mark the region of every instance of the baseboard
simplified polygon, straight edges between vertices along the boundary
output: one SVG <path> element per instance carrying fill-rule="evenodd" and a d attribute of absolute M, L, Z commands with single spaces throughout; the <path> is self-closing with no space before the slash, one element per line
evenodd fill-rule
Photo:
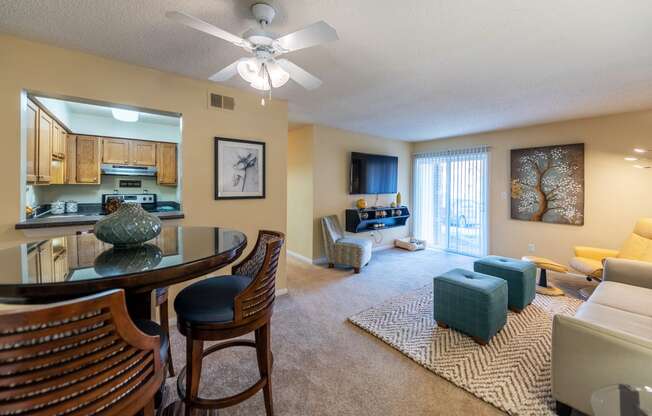
<path fill-rule="evenodd" d="M 275 293 L 275 294 L 278 298 L 280 296 L 287 295 L 289 293 L 287 288 L 283 288 L 281 289 L 277 289 Z"/>
<path fill-rule="evenodd" d="M 316 265 L 327 264 L 328 262 L 328 261 L 327 257 L 321 257 L 312 260 L 312 264 Z"/>
<path fill-rule="evenodd" d="M 286 250 L 287 254 L 288 255 L 298 260 L 306 263 L 313 264 L 313 260 L 307 257 L 293 251 L 289 250 Z"/>
<path fill-rule="evenodd" d="M 388 244 L 384 245 L 381 245 L 377 246 L 372 249 L 373 252 L 381 251 L 394 248 L 394 244 Z M 312 260 L 311 263 L 315 265 L 319 265 L 328 264 L 328 260 L 327 257 L 320 257 Z"/>

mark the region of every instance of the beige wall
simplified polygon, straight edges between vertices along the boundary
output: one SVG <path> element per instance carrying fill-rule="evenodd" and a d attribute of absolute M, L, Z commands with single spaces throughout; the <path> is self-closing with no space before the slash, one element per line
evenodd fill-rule
<path fill-rule="evenodd" d="M 648 111 L 577 120 L 509 130 L 415 143 L 413 148 L 415 152 L 432 151 L 481 145 L 491 145 L 490 180 L 490 252 L 517 258 L 527 254 L 528 243 L 535 243 L 537 255 L 548 257 L 566 263 L 573 254 L 572 247 L 576 245 L 589 245 L 608 248 L 618 248 L 632 230 L 637 217 L 652 216 L 652 171 L 633 168 L 624 158 L 636 147 L 652 148 L 652 111 Z M 576 226 L 518 221 L 510 219 L 510 206 L 509 149 L 532 147 L 585 142 L 585 172 L 586 186 L 585 226 Z"/>
<path fill-rule="evenodd" d="M 6 36 L 0 36 L 0 60 L 3 64 L 0 79 L 0 123 L 3 127 L 2 146 L 4 157 L 0 170 L 0 189 L 5 202 L 0 205 L 0 247 L 24 240 L 22 234 L 13 229 L 20 216 L 20 201 L 25 192 L 25 167 L 20 165 L 24 157 L 25 148 L 20 139 L 21 93 L 23 89 L 183 113 L 183 141 L 181 147 L 182 198 L 187 225 L 216 225 L 235 228 L 246 232 L 252 248 L 258 229 L 265 228 L 286 232 L 287 177 L 287 102 L 276 100 L 266 107 L 259 106 L 259 96 L 212 83 L 127 64 L 83 53 L 54 47 Z M 215 201 L 213 197 L 213 139 L 216 136 L 261 140 L 266 142 L 267 195 L 265 199 L 225 201 Z M 236 97 L 236 111 L 223 111 L 207 108 L 207 98 L 209 91 Z M 279 264 L 278 287 L 286 288 L 285 256 Z"/>
<path fill-rule="evenodd" d="M 312 240 L 312 255 L 303 254 L 305 250 L 299 253 L 316 261 L 324 256 L 320 217 L 333 214 L 338 215 L 343 227 L 345 226 L 345 209 L 355 207 L 355 202 L 362 195 L 348 195 L 350 152 L 374 153 L 399 156 L 398 188 L 405 202 L 410 201 L 410 174 L 411 164 L 410 151 L 411 147 L 409 143 L 395 140 L 389 140 L 322 126 L 316 125 L 291 132 L 290 137 L 301 138 L 302 144 L 309 140 L 312 131 L 313 212 L 312 217 L 312 232 L 308 231 Z M 407 236 L 409 232 L 409 226 L 376 231 L 375 246 L 392 244 L 394 239 Z M 381 195 L 378 200 L 378 205 L 387 205 L 395 200 L 395 194 L 390 195 Z M 290 241 L 297 232 L 302 232 L 305 221 L 301 218 L 301 226 L 289 225 L 290 230 L 297 229 L 296 233 L 290 232 Z M 375 196 L 365 196 L 370 205 L 375 204 Z M 364 238 L 371 238 L 370 233 L 359 233 L 355 237 Z M 294 146 L 299 139 L 290 139 L 290 146 Z M 295 222 L 295 217 L 289 216 L 289 223 Z"/>
<path fill-rule="evenodd" d="M 345 209 L 354 207 L 356 201 L 362 195 L 349 195 L 349 179 L 350 152 L 374 153 L 395 156 L 399 157 L 398 176 L 398 190 L 402 195 L 402 200 L 405 205 L 410 199 L 411 163 L 411 144 L 403 141 L 385 139 L 323 126 L 315 126 L 315 175 L 314 179 L 315 198 L 313 232 L 313 258 L 317 259 L 325 255 L 319 218 L 334 214 L 338 215 L 343 227 L 345 226 Z M 376 231 L 376 239 L 373 246 L 378 246 L 392 244 L 395 238 L 401 238 L 409 235 L 409 221 L 407 226 L 384 230 Z M 395 200 L 395 194 L 379 196 L 378 205 L 386 206 Z M 375 205 L 376 195 L 367 195 L 366 199 L 370 205 Z M 356 237 L 371 238 L 369 233 L 359 233 Z"/>
<path fill-rule="evenodd" d="M 314 200 L 313 175 L 313 149 L 314 145 L 313 126 L 307 126 L 302 128 L 291 130 L 288 134 L 288 185 L 287 222 L 288 238 L 287 249 L 292 252 L 308 258 L 312 258 L 313 246 L 312 231 Z"/>

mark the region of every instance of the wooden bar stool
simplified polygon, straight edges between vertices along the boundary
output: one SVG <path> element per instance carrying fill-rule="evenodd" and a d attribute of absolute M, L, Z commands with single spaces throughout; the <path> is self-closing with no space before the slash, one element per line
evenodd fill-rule
<path fill-rule="evenodd" d="M 32 309 L 0 313 L 0 414 L 52 415 L 56 414 L 77 415 L 103 414 L 114 415 L 154 414 L 154 397 L 165 378 L 160 355 L 160 338 L 146 335 L 139 331 L 128 315 L 123 290 L 114 290 L 91 296 Z"/>
<path fill-rule="evenodd" d="M 168 306 L 168 287 L 156 289 L 155 295 L 156 297 L 156 305 L 159 309 L 159 324 L 162 332 L 164 333 L 168 340 L 170 340 Z M 171 342 L 167 342 L 167 369 L 170 377 L 174 377 L 175 375 L 173 364 L 171 346 Z"/>
<path fill-rule="evenodd" d="M 178 329 L 187 339 L 186 369 L 181 372 L 177 382 L 178 392 L 188 409 L 216 409 L 229 407 L 244 401 L 263 389 L 266 412 L 268 416 L 273 415 L 272 387 L 271 379 L 272 365 L 270 325 L 275 297 L 275 278 L 284 237 L 282 233 L 271 231 L 260 231 L 255 247 L 245 259 L 233 268 L 233 275 L 208 278 L 186 287 L 177 295 L 174 304 L 177 315 Z M 260 379 L 253 385 L 241 393 L 220 399 L 200 398 L 198 392 L 203 358 L 217 351 L 233 346 L 247 346 L 256 348 Z M 238 339 L 232 340 L 251 332 L 255 332 L 255 341 Z M 228 340 L 203 350 L 204 341 L 223 341 Z"/>

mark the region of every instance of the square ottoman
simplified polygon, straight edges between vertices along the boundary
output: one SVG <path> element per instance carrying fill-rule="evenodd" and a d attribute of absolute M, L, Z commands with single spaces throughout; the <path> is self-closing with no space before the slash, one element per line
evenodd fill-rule
<path fill-rule="evenodd" d="M 505 280 L 508 286 L 508 306 L 510 310 L 519 313 L 534 300 L 536 293 L 536 276 L 537 272 L 536 267 L 533 263 L 500 256 L 488 256 L 474 262 L 474 271 L 488 275 L 498 277 Z"/>
<path fill-rule="evenodd" d="M 508 290 L 505 280 L 491 276 L 461 269 L 454 269 L 434 278 L 433 285 L 434 318 L 439 326 L 445 328 L 451 327 L 470 336 L 479 344 L 486 345 L 491 339 L 506 323 Z"/>

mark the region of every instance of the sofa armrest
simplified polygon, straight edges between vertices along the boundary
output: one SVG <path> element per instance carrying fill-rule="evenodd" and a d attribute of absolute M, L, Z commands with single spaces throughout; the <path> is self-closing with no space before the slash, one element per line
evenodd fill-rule
<path fill-rule="evenodd" d="M 552 392 L 555 399 L 587 414 L 593 414 L 590 404 L 591 393 L 601 388 L 621 383 L 635 385 L 649 385 L 652 368 L 652 342 L 643 338 L 616 331 L 569 316 L 555 315 L 553 325 L 552 348 Z"/>
<path fill-rule="evenodd" d="M 588 258 L 594 260 L 601 261 L 606 258 L 611 257 L 616 257 L 619 253 L 619 251 L 615 250 L 582 246 L 576 246 L 574 249 L 576 257 Z"/>
<path fill-rule="evenodd" d="M 603 275 L 603 280 L 622 283 L 647 288 L 652 289 L 652 263 L 626 259 L 610 258 L 606 260 Z"/>

